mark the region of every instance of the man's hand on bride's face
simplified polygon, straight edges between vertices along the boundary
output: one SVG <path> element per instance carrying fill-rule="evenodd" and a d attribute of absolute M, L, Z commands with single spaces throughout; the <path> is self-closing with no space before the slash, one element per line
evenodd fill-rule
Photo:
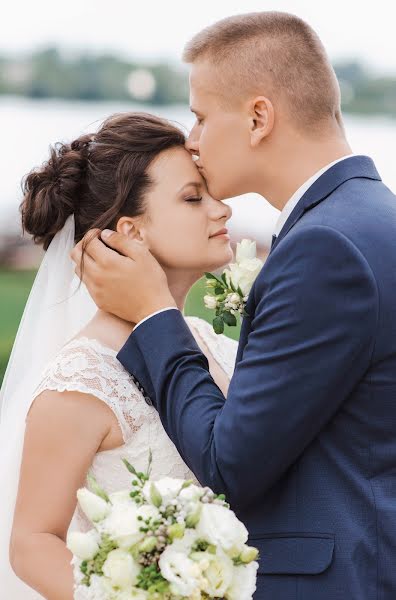
<path fill-rule="evenodd" d="M 116 232 L 111 232 L 108 238 L 101 234 L 105 243 L 100 239 L 101 230 L 91 230 L 86 235 L 84 239 L 76 245 L 71 254 L 72 259 L 76 265 L 75 272 L 84 283 L 96 304 L 102 310 L 114 314 L 123 319 L 132 323 L 138 323 L 147 316 L 166 307 L 177 306 L 169 290 L 165 273 L 160 265 L 147 248 L 140 243 Z M 83 247 L 84 241 L 93 238 L 85 249 L 82 266 Z"/>

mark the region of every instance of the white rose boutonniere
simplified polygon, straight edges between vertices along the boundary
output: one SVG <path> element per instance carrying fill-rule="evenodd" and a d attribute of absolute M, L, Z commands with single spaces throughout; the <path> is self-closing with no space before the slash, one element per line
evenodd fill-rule
<path fill-rule="evenodd" d="M 237 322 L 237 315 L 246 316 L 245 306 L 250 290 L 264 263 L 256 255 L 256 242 L 244 238 L 237 246 L 236 255 L 236 262 L 229 265 L 229 268 L 224 270 L 220 278 L 211 273 L 205 273 L 206 279 L 206 294 L 204 297 L 204 303 L 206 308 L 217 311 L 213 321 L 213 328 L 216 333 L 220 334 L 224 332 L 224 325 L 236 326 Z"/>

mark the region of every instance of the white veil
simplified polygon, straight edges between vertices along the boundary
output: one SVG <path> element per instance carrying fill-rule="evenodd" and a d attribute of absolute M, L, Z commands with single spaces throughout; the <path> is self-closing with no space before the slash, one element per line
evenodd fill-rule
<path fill-rule="evenodd" d="M 27 302 L 16 338 L 0 393 L 0 488 L 1 492 L 0 509 L 0 583 L 1 597 L 14 600 L 38 600 L 41 596 L 21 581 L 14 573 L 9 562 L 9 542 L 16 499 L 22 454 L 26 416 L 30 407 L 34 391 L 40 382 L 43 369 L 67 341 L 74 337 L 78 332 L 93 316 L 97 309 L 86 288 L 74 273 L 74 266 L 69 255 L 74 245 L 75 227 L 73 215 L 68 218 L 63 229 L 53 239 L 44 257 Z"/>

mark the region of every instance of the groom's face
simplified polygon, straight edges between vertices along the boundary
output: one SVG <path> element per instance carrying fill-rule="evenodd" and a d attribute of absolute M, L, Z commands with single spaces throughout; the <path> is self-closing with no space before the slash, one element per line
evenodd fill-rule
<path fill-rule="evenodd" d="M 249 122 L 243 106 L 227 96 L 227 90 L 219 90 L 218 75 L 212 66 L 203 62 L 193 63 L 190 78 L 190 106 L 192 111 L 196 116 L 196 121 L 185 146 L 190 152 L 198 157 L 196 164 L 206 181 L 210 194 L 220 200 L 245 193 L 252 190 L 247 189 L 249 182 L 249 163 L 251 156 Z"/>

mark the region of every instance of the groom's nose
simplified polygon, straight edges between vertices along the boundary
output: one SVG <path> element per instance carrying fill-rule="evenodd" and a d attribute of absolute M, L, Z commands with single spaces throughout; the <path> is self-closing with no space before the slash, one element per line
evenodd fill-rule
<path fill-rule="evenodd" d="M 186 141 L 185 146 L 188 151 L 193 155 L 199 155 L 199 138 L 197 134 L 195 132 L 195 126 L 191 131 Z"/>

